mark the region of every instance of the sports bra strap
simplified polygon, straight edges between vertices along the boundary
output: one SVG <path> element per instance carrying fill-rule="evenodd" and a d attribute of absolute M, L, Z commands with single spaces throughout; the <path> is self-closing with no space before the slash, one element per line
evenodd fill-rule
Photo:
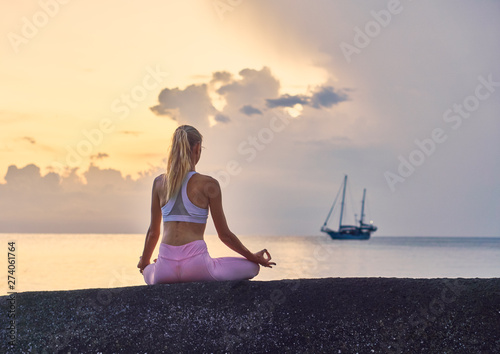
<path fill-rule="evenodd" d="M 189 171 L 183 181 L 181 188 L 175 195 L 171 197 L 165 205 L 161 209 L 164 222 L 171 221 L 178 221 L 198 223 L 206 223 L 208 218 L 208 209 L 201 208 L 193 204 L 189 199 L 187 192 L 187 184 L 192 176 L 198 172 L 195 171 Z"/>

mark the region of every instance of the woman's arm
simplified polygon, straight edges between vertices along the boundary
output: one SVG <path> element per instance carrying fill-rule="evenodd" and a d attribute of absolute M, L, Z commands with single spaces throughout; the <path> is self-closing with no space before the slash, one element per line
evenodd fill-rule
<path fill-rule="evenodd" d="M 270 262 L 271 257 L 267 250 L 263 250 L 254 254 L 247 249 L 241 242 L 234 233 L 231 232 L 229 228 L 223 211 L 222 204 L 221 188 L 217 180 L 211 178 L 206 186 L 206 190 L 209 200 L 210 209 L 216 230 L 221 241 L 234 251 L 251 261 L 262 265 L 268 267 L 275 264 L 274 262 Z"/>
<path fill-rule="evenodd" d="M 153 184 L 152 194 L 151 211 L 151 218 L 150 225 L 147 232 L 145 242 L 143 253 L 138 265 L 138 269 L 139 267 L 141 272 L 150 263 L 151 257 L 159 238 L 161 227 L 161 219 L 162 217 L 161 212 L 160 201 L 158 191 L 158 187 L 161 182 L 161 176 L 158 176 L 155 180 Z"/>

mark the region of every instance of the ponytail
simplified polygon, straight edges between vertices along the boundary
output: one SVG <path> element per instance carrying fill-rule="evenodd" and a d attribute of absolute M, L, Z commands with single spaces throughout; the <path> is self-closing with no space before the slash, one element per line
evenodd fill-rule
<path fill-rule="evenodd" d="M 177 128 L 173 135 L 167 167 L 165 189 L 165 200 L 167 201 L 178 192 L 185 177 L 191 168 L 191 154 L 192 150 L 197 143 L 201 143 L 202 137 L 196 128 L 188 125 L 182 125 Z"/>

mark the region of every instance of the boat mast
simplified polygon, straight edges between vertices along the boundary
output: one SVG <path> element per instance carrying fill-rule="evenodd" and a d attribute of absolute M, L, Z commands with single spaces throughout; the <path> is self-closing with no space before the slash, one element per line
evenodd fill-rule
<path fill-rule="evenodd" d="M 323 227 L 326 227 L 329 219 L 335 206 L 341 190 L 342 188 L 342 186 L 341 186 L 338 191 L 335 197 L 334 201 L 326 219 L 324 223 Z"/>
<path fill-rule="evenodd" d="M 330 217 L 332 212 L 335 205 L 336 198 L 334 202 L 335 203 L 333 203 L 331 208 L 325 221 L 323 227 L 326 227 L 327 225 L 327 223 Z"/>
<path fill-rule="evenodd" d="M 366 188 L 363 191 L 363 195 L 362 204 L 361 213 L 360 226 L 362 226 L 363 225 L 364 213 L 365 202 Z"/>
<path fill-rule="evenodd" d="M 344 208 L 345 196 L 347 180 L 347 176 L 346 174 L 344 180 L 343 193 L 342 198 L 341 209 L 339 225 L 339 231 L 342 225 L 342 221 Z"/>

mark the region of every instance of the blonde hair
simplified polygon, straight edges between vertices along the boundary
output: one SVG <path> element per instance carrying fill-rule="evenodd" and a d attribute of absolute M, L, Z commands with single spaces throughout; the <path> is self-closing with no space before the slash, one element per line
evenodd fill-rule
<path fill-rule="evenodd" d="M 173 135 L 168 159 L 167 170 L 165 176 L 164 190 L 165 200 L 167 201 L 178 192 L 186 175 L 191 168 L 191 152 L 195 145 L 202 142 L 202 136 L 196 128 L 188 125 L 182 125 L 176 129 Z"/>

